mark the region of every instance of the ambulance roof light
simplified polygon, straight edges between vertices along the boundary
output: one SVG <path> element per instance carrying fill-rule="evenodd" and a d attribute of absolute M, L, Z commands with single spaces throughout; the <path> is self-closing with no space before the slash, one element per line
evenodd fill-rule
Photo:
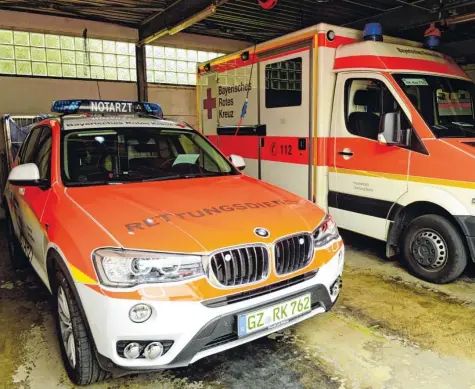
<path fill-rule="evenodd" d="M 154 103 L 131 101 L 94 100 L 76 99 L 78 100 L 58 100 L 53 102 L 51 110 L 53 112 L 64 114 L 90 113 L 95 114 L 147 114 L 163 118 L 163 111 L 160 105 Z"/>
<path fill-rule="evenodd" d="M 365 41 L 377 41 L 382 42 L 383 40 L 383 31 L 382 27 L 380 23 L 369 23 L 365 25 L 364 30 L 363 36 Z"/>
<path fill-rule="evenodd" d="M 427 29 L 424 34 L 424 48 L 430 49 L 434 49 L 439 45 L 441 36 L 441 31 L 436 27 L 434 23 L 432 23 Z"/>

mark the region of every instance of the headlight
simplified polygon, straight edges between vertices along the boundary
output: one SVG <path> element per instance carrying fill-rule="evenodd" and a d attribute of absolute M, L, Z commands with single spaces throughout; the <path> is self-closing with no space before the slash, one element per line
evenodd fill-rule
<path fill-rule="evenodd" d="M 186 280 L 204 275 L 201 256 L 160 253 L 105 249 L 98 249 L 93 255 L 93 261 L 101 282 L 103 285 L 115 287 L 130 287 L 141 284 L 174 282 Z"/>
<path fill-rule="evenodd" d="M 339 234 L 338 229 L 335 222 L 331 216 L 327 215 L 324 220 L 314 232 L 313 234 L 314 242 L 314 248 L 318 248 L 326 245 L 332 241 L 338 239 L 340 235 Z"/>

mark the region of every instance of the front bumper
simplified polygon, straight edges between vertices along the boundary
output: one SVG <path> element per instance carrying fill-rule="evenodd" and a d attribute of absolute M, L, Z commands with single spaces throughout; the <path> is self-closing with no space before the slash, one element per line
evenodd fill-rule
<path fill-rule="evenodd" d="M 76 284 L 95 344 L 99 362 L 103 368 L 117 375 L 136 371 L 157 370 L 186 366 L 202 358 L 251 341 L 292 325 L 316 315 L 331 310 L 338 297 L 337 293 L 332 296 L 330 289 L 342 275 L 344 259 L 344 248 L 342 247 L 329 262 L 322 266 L 318 271 L 277 290 L 259 294 L 254 297 L 229 301 L 210 302 L 164 301 L 141 301 L 110 298 L 96 292 L 82 284 Z M 272 328 L 255 333 L 243 338 L 237 337 L 237 314 L 249 311 L 297 296 L 310 291 L 312 298 L 312 310 L 306 314 Z M 117 350 L 117 341 L 172 341 L 173 345 L 165 354 L 155 360 L 139 359 L 130 360 L 120 356 Z M 152 317 L 144 323 L 138 324 L 131 321 L 128 316 L 131 307 L 140 302 L 145 302 L 153 308 Z"/>

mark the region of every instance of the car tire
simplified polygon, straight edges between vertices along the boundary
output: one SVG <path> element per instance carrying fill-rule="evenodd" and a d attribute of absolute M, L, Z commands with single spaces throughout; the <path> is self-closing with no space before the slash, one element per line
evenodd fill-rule
<path fill-rule="evenodd" d="M 86 325 L 79 307 L 68 281 L 62 272 L 58 271 L 56 274 L 56 284 L 54 296 L 54 310 L 56 318 L 56 326 L 58 339 L 63 363 L 70 379 L 75 385 L 89 385 L 106 379 L 111 375 L 101 368 L 98 362 L 94 351 L 94 347 L 87 330 Z"/>
<path fill-rule="evenodd" d="M 20 270 L 24 269 L 28 267 L 30 263 L 27 257 L 24 253 L 19 241 L 15 233 L 12 219 L 8 212 L 6 212 L 6 223 L 8 244 L 8 248 L 9 256 L 12 267 L 16 270 Z"/>
<path fill-rule="evenodd" d="M 441 284 L 448 283 L 458 278 L 467 266 L 468 257 L 466 248 L 459 231 L 451 222 L 444 217 L 433 214 L 418 217 L 412 220 L 405 229 L 402 236 L 402 245 L 403 257 L 409 270 L 418 277 L 424 280 L 432 283 Z"/>

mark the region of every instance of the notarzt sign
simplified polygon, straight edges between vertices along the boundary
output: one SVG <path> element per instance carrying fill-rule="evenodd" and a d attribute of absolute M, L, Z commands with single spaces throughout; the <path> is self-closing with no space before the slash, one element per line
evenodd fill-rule
<path fill-rule="evenodd" d="M 133 113 L 137 111 L 134 108 L 134 104 L 131 102 L 125 102 L 91 101 L 90 106 L 90 112 L 109 113 Z"/>

